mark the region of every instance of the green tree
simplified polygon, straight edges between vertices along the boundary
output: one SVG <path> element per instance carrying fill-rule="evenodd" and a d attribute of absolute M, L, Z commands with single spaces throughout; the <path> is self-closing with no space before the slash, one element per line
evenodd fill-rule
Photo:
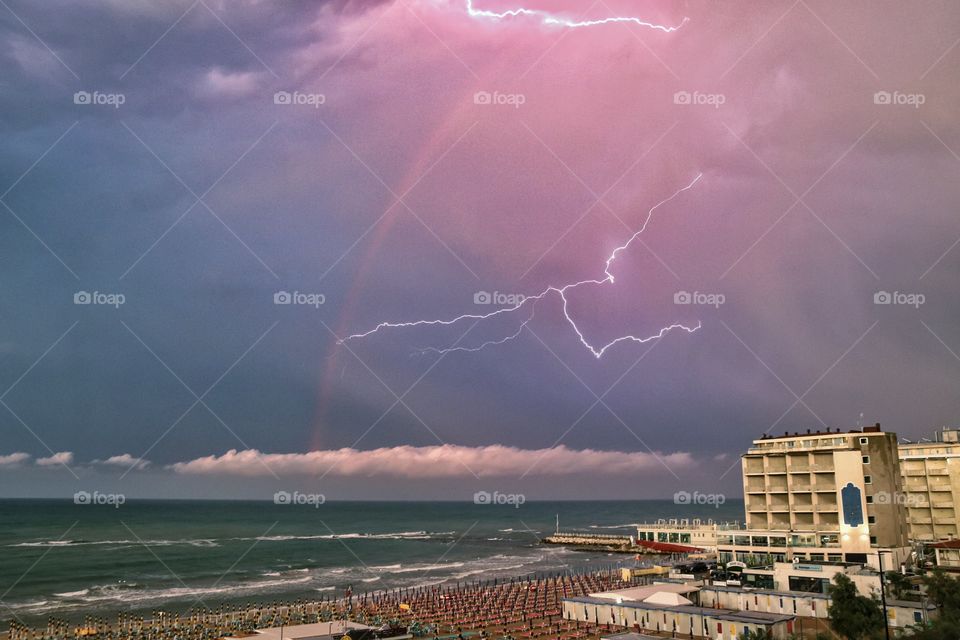
<path fill-rule="evenodd" d="M 942 570 L 938 570 L 923 579 L 929 601 L 937 607 L 937 615 L 925 625 L 918 625 L 911 636 L 911 640 L 955 640 L 960 637 L 960 579 L 954 578 L 946 574 Z"/>
<path fill-rule="evenodd" d="M 929 600 L 938 607 L 939 619 L 950 622 L 960 623 L 960 579 L 954 578 L 946 574 L 941 568 L 924 577 L 924 582 Z"/>
<path fill-rule="evenodd" d="M 850 640 L 859 640 L 870 637 L 874 634 L 883 630 L 884 624 L 884 617 L 879 603 L 874 599 L 859 594 L 855 584 L 845 575 L 839 574 L 834 578 L 835 584 L 830 586 L 829 593 L 831 600 L 828 610 L 830 625 L 835 632 Z"/>
<path fill-rule="evenodd" d="M 888 590 L 888 595 L 895 599 L 904 599 L 910 596 L 912 592 L 910 579 L 896 571 L 887 571 L 885 575 L 886 586 Z"/>
<path fill-rule="evenodd" d="M 747 630 L 738 635 L 738 640 L 771 640 L 772 636 L 769 630 L 765 631 L 758 629 L 753 631 Z"/>
<path fill-rule="evenodd" d="M 927 626 L 918 626 L 909 635 L 910 640 L 955 640 L 960 637 L 960 625 L 950 622 L 936 621 Z"/>

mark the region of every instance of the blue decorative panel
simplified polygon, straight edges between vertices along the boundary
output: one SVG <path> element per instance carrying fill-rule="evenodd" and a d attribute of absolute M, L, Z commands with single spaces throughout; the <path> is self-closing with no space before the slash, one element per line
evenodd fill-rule
<path fill-rule="evenodd" d="M 864 520 L 862 504 L 862 490 L 851 483 L 847 483 L 841 490 L 842 510 L 844 523 L 851 527 L 857 527 L 863 524 Z"/>

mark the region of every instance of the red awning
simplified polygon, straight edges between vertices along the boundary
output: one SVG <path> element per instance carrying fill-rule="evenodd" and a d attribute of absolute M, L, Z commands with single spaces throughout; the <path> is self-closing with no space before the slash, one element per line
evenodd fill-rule
<path fill-rule="evenodd" d="M 702 551 L 702 549 L 686 545 L 642 540 L 638 540 L 637 545 L 653 551 L 664 553 L 692 553 Z"/>

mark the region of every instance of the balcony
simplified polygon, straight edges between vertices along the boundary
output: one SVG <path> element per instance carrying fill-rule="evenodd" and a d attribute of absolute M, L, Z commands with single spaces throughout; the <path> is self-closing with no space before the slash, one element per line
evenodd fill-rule
<path fill-rule="evenodd" d="M 763 464 L 763 458 L 745 458 L 744 473 L 748 475 L 756 475 L 764 473 Z"/>
<path fill-rule="evenodd" d="M 747 493 L 765 493 L 765 484 L 762 479 L 758 478 L 750 478 L 746 483 L 746 489 Z"/>
<path fill-rule="evenodd" d="M 939 525 L 956 524 L 956 518 L 952 516 L 933 516 L 933 523 Z"/>
<path fill-rule="evenodd" d="M 928 476 L 949 476 L 949 471 L 945 468 L 930 468 L 926 470 Z"/>
<path fill-rule="evenodd" d="M 815 508 L 817 512 L 838 512 L 838 505 L 834 503 L 820 503 L 822 504 L 817 504 Z"/>

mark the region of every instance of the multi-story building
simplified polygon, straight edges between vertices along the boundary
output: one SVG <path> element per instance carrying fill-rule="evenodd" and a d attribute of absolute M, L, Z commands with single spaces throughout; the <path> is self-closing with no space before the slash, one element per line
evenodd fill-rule
<path fill-rule="evenodd" d="M 717 544 L 720 561 L 780 562 L 789 561 L 860 563 L 878 567 L 881 559 L 885 568 L 897 567 L 906 560 L 909 552 L 905 508 L 903 501 L 896 434 L 882 431 L 879 424 L 861 430 L 796 433 L 756 440 L 742 459 L 746 520 L 746 530 L 718 533 Z"/>
<path fill-rule="evenodd" d="M 716 550 L 718 532 L 741 530 L 743 525 L 739 522 L 716 522 L 711 519 L 706 520 L 696 519 L 661 519 L 654 523 L 647 523 L 637 524 L 637 541 L 643 541 L 689 545 L 712 552 Z"/>
<path fill-rule="evenodd" d="M 958 516 L 960 493 L 960 428 L 945 428 L 938 433 L 935 441 L 924 441 L 913 443 L 901 443 L 898 448 L 904 491 L 902 502 L 906 504 L 910 538 L 919 541 L 938 541 L 958 538 Z"/>

